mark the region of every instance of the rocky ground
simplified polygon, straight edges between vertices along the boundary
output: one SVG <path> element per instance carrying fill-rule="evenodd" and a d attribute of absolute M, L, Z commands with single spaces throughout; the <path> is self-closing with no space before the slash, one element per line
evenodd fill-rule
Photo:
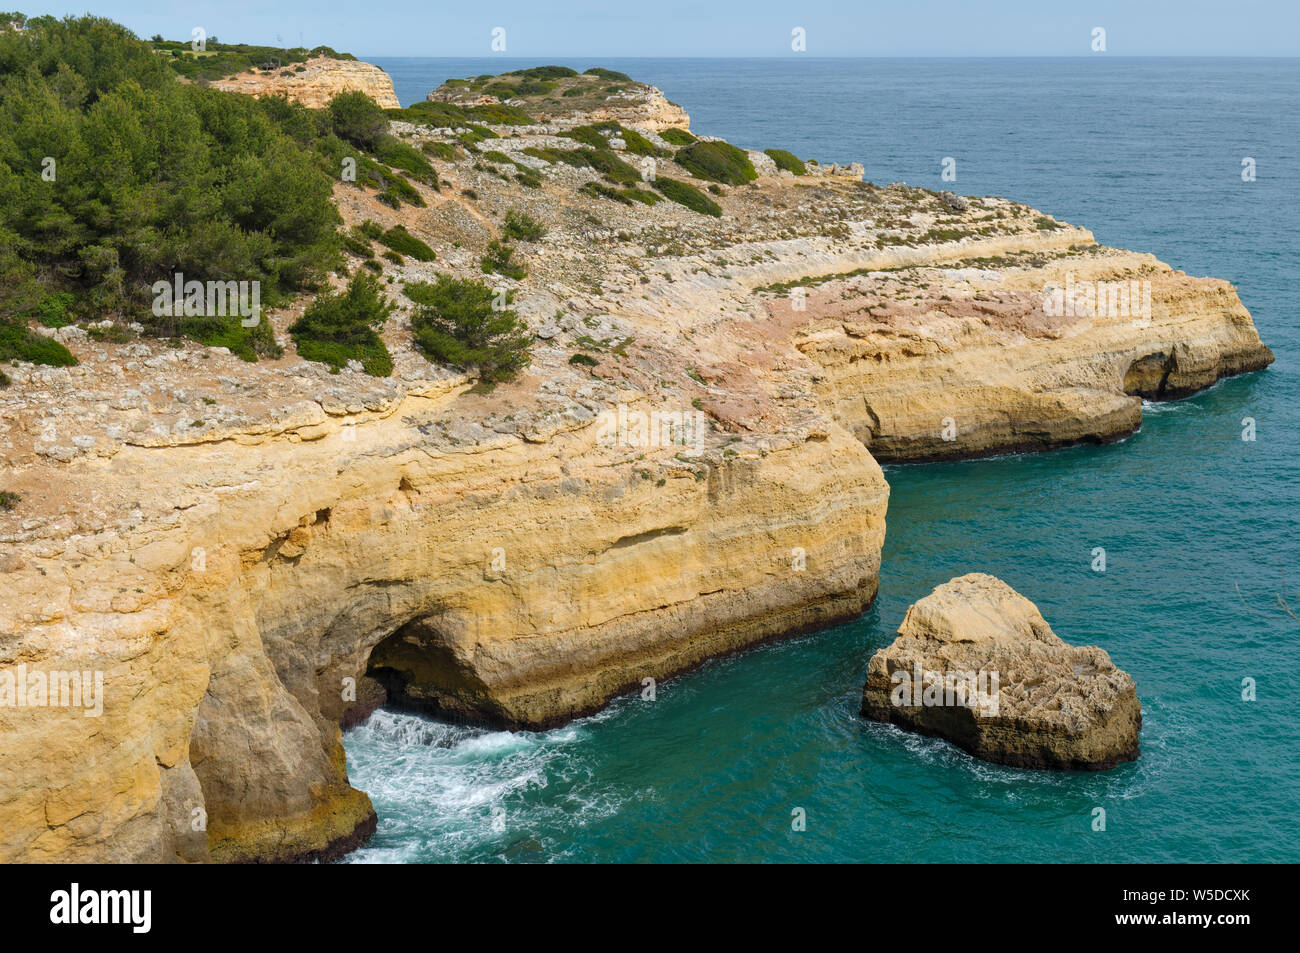
<path fill-rule="evenodd" d="M 809 164 L 807 176 L 785 173 L 756 151 L 757 181 L 705 192 L 723 211 L 718 219 L 670 202 L 625 204 L 579 191 L 598 174 L 525 152 L 577 145 L 558 132 L 611 114 L 604 99 L 587 112 L 552 110 L 541 125 L 492 127 L 498 136 L 467 148 L 461 131 L 394 122 L 398 136 L 455 146 L 455 159 L 435 159 L 441 190 L 418 186 L 427 206 L 392 209 L 352 184 L 335 191 L 346 223 L 402 224 L 435 249 L 435 262 L 381 260 L 385 286 L 401 306 L 382 331 L 397 370 L 387 379 L 299 360 L 285 331 L 304 304 L 268 316 L 286 355 L 250 365 L 221 350 L 144 338 L 128 327 L 51 330 L 82 362 L 74 368 L 14 367 L 0 397 L 0 488 L 19 497 L 0 517 L 0 664 L 106 671 L 104 716 L 47 708 L 0 708 L 0 826 L 0 859 L 300 859 L 345 850 L 374 825 L 368 799 L 347 784 L 338 725 L 380 677 L 414 704 L 490 724 L 537 728 L 598 708 L 617 693 L 764 640 L 854 617 L 875 597 L 888 489 L 877 462 L 969 455 L 1123 437 L 1140 423 L 1140 395 L 1175 396 L 1271 361 L 1230 284 L 1186 276 L 1145 255 L 1098 247 L 1089 233 L 1003 198 L 954 196 L 861 181 L 861 168 Z M 412 348 L 404 284 L 443 273 L 509 288 L 535 335 L 532 365 L 515 381 L 486 391 L 458 369 L 433 365 Z M 1068 281 L 1150 281 L 1150 315 L 1047 315 L 1042 304 L 1051 283 Z M 548 229 L 539 242 L 514 242 L 523 280 L 483 275 L 479 262 L 510 211 L 526 211 Z M 601 429 L 621 411 L 703 416 L 702 439 L 690 446 Z M 667 151 L 662 131 L 686 126 L 662 98 L 642 92 L 620 104 L 616 119 Z M 647 176 L 697 181 L 668 157 L 623 156 Z"/>

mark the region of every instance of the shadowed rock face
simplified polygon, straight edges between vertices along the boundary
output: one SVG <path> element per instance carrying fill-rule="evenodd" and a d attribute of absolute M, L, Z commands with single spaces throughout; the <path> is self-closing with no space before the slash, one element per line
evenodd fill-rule
<path fill-rule="evenodd" d="M 1141 712 L 1133 679 L 1114 665 L 1105 650 L 1092 646 L 1072 647 L 1056 636 L 1033 604 L 997 578 L 975 572 L 952 580 L 909 607 L 895 642 L 872 656 L 863 695 L 862 715 L 913 731 L 942 737 L 983 760 L 1022 767 L 1098 770 L 1137 758 Z"/>

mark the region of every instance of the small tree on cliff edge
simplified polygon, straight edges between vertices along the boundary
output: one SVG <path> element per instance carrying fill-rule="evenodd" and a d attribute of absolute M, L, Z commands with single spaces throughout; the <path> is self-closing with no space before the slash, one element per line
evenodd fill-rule
<path fill-rule="evenodd" d="M 434 283 L 413 283 L 406 286 L 405 293 L 418 307 L 411 321 L 415 344 L 431 359 L 456 366 L 476 368 L 483 381 L 495 382 L 509 379 L 530 363 L 531 332 L 515 311 L 505 307 L 513 301 L 513 292 L 498 293 L 480 282 L 440 276 Z"/>

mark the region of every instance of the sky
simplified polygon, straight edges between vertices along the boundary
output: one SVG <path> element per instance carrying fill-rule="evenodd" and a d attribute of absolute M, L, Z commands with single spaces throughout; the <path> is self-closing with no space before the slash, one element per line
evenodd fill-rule
<path fill-rule="evenodd" d="M 65 0 L 53 3 L 8 0 L 27 14 L 79 15 L 88 12 L 123 23 L 143 38 L 159 33 L 170 39 L 189 39 L 195 26 L 224 41 L 289 46 L 327 45 L 362 57 L 592 56 L 713 57 L 744 56 L 1300 56 L 1300 0 L 988 0 L 819 0 L 813 3 L 790 0 L 450 0 L 193 0 Z M 1105 52 L 1094 52 L 1094 29 L 1105 29 Z M 505 51 L 493 49 L 493 30 L 503 28 Z M 792 49 L 795 28 L 804 30 L 805 50 Z"/>

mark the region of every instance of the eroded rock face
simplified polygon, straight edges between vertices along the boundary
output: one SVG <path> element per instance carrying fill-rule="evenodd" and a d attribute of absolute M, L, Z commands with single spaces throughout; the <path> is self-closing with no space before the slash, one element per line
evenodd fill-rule
<path fill-rule="evenodd" d="M 1035 606 L 1000 579 L 974 572 L 947 582 L 910 607 L 893 643 L 871 657 L 861 711 L 865 717 L 946 739 L 983 760 L 1024 767 L 1096 770 L 1137 759 L 1141 712 L 1134 682 L 1097 646 L 1070 646 L 1054 634 Z"/>
<path fill-rule="evenodd" d="M 299 64 L 289 64 L 284 70 L 272 72 L 248 72 L 211 83 L 214 88 L 261 97 L 280 95 L 310 108 L 325 108 L 334 96 L 346 92 L 361 92 L 367 94 L 382 108 L 401 108 L 391 78 L 380 68 L 370 63 L 320 56 Z"/>
<path fill-rule="evenodd" d="M 1168 400 L 1201 390 L 1223 377 L 1268 366 L 1273 360 L 1231 284 L 1219 279 L 1188 277 L 1146 254 L 1096 247 L 1085 230 L 1064 229 L 1008 238 L 978 240 L 955 248 L 900 250 L 899 262 L 917 266 L 906 275 L 884 272 L 831 281 L 807 293 L 804 309 L 815 317 L 799 331 L 799 348 L 826 370 L 819 391 L 840 422 L 862 439 L 881 462 L 913 462 L 1045 449 L 1077 443 L 1106 443 L 1131 435 L 1141 423 L 1141 399 Z M 1074 307 L 1064 308 L 1050 298 L 1052 288 L 1078 290 Z M 782 314 L 790 305 L 779 301 L 772 308 Z"/>
<path fill-rule="evenodd" d="M 64 708 L 0 708 L 0 856 L 7 860 L 298 860 L 331 855 L 359 843 L 375 825 L 368 797 L 348 786 L 339 727 L 376 696 L 365 679 L 376 645 L 423 639 L 410 691 L 448 713 L 498 725 L 540 728 L 597 708 L 619 691 L 772 637 L 832 624 L 860 614 L 875 595 L 887 486 L 866 449 L 840 428 L 723 452 L 714 446 L 687 463 L 680 448 L 601 446 L 593 417 L 562 422 L 547 435 L 491 432 L 467 423 L 455 391 L 424 391 L 376 411 L 288 420 L 284 429 L 168 448 L 124 445 L 107 460 L 84 457 L 65 465 L 51 491 L 62 500 L 89 486 L 94 504 L 117 514 L 144 500 L 140 519 L 81 533 L 51 525 L 8 535 L 6 548 L 21 555 L 5 574 L 6 594 L 0 616 L 4 667 L 104 671 L 103 715 Z M 396 652 L 372 660 L 383 670 L 404 668 Z M 439 659 L 454 659 L 471 677 L 452 678 Z"/>

